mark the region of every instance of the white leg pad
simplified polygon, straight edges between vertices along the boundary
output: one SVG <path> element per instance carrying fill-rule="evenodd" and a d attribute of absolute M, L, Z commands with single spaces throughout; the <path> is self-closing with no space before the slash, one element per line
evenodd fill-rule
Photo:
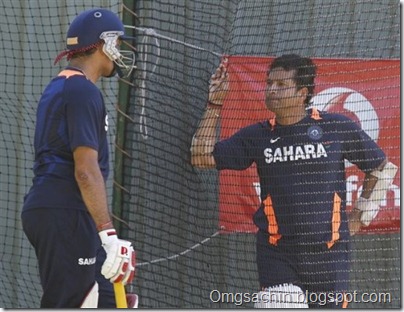
<path fill-rule="evenodd" d="M 99 290 L 98 284 L 96 281 L 95 283 L 86 296 L 80 308 L 97 308 L 98 306 L 98 301 L 99 293 L 98 288 Z"/>
<path fill-rule="evenodd" d="M 284 284 L 276 286 L 267 288 L 259 293 L 258 297 L 259 299 L 254 305 L 255 308 L 288 308 L 292 309 L 297 308 L 308 308 L 306 297 L 301 288 L 295 285 L 291 284 Z"/>

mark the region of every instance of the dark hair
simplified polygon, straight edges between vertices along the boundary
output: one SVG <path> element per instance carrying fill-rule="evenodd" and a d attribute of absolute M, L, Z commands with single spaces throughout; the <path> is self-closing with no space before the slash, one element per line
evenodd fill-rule
<path fill-rule="evenodd" d="M 88 56 L 94 54 L 97 49 L 97 47 L 103 43 L 105 41 L 101 40 L 96 43 L 83 48 L 78 49 L 74 50 L 66 50 L 60 53 L 56 58 L 54 62 L 54 64 L 58 63 L 64 56 L 67 56 L 67 60 L 75 59 L 76 58 Z"/>
<path fill-rule="evenodd" d="M 71 59 L 88 56 L 94 54 L 97 49 L 97 47 L 103 43 L 105 42 L 101 40 L 96 43 L 91 45 L 90 46 L 75 50 L 71 50 L 68 54 L 67 58 L 68 60 Z"/>
<path fill-rule="evenodd" d="M 304 102 L 306 106 L 308 106 L 314 93 L 315 82 L 314 81 L 316 74 L 316 67 L 311 59 L 309 58 L 302 57 L 296 54 L 286 54 L 288 55 L 283 55 L 274 59 L 269 68 L 268 74 L 272 70 L 276 68 L 282 68 L 287 71 L 295 70 L 294 81 L 296 85 L 298 90 L 305 87 L 308 89 L 308 94 Z"/>

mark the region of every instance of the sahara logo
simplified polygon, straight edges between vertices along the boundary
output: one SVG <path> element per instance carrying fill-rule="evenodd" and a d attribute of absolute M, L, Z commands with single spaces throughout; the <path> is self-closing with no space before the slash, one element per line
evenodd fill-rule
<path fill-rule="evenodd" d="M 266 163 L 270 164 L 271 163 L 291 161 L 305 160 L 314 159 L 322 157 L 328 157 L 325 147 L 320 143 L 316 145 L 311 144 L 301 145 L 303 146 L 297 145 L 285 146 L 281 148 L 280 147 L 273 150 L 270 148 L 265 148 L 264 153 Z"/>
<path fill-rule="evenodd" d="M 92 265 L 96 263 L 96 257 L 92 257 L 94 258 L 79 258 L 78 261 L 78 265 Z"/>

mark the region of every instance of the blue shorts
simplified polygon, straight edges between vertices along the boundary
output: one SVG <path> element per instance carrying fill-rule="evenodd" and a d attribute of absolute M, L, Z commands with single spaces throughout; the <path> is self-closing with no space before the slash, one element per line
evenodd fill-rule
<path fill-rule="evenodd" d="M 341 307 L 342 304 L 336 305 L 332 298 L 326 302 L 320 300 L 327 294 L 329 299 L 333 296 L 339 296 L 348 290 L 349 272 L 349 243 L 339 241 L 329 250 L 325 243 L 311 245 L 291 246 L 274 246 L 268 243 L 268 234 L 260 231 L 257 234 L 257 262 L 260 287 L 265 288 L 287 283 L 293 284 L 299 286 L 308 297 L 309 306 L 321 308 L 326 307 Z"/>
<path fill-rule="evenodd" d="M 38 208 L 23 212 L 21 216 L 23 229 L 27 237 L 34 248 L 38 261 L 40 279 L 43 290 L 43 295 L 41 301 L 41 308 L 79 308 L 88 292 L 97 280 L 99 286 L 99 299 L 98 308 L 116 308 L 112 284 L 101 275 L 101 267 L 105 259 L 105 252 L 102 247 L 93 221 L 88 212 L 74 209 L 46 208 Z"/>

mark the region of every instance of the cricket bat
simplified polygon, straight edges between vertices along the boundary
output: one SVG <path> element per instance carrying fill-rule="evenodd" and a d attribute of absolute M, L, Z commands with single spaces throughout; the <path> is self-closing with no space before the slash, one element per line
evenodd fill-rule
<path fill-rule="evenodd" d="M 116 307 L 119 308 L 128 308 L 127 304 L 125 288 L 122 282 L 116 282 L 118 283 L 113 283 L 115 296 L 116 303 Z"/>

